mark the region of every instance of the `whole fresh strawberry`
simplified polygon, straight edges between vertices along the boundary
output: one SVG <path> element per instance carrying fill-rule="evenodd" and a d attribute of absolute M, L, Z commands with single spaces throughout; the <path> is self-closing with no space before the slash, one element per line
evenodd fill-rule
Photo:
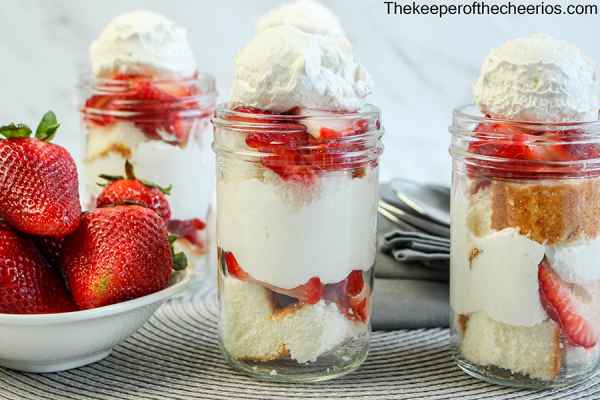
<path fill-rule="evenodd" d="M 0 134 L 7 139 L 0 140 L 0 216 L 16 229 L 29 234 L 41 236 L 63 237 L 74 231 L 78 225 L 81 212 L 78 190 L 78 181 L 76 164 L 66 149 L 50 142 L 59 126 L 53 113 L 49 112 L 43 118 L 36 131 L 35 138 L 31 137 L 32 130 L 23 124 L 13 124 L 0 127 Z"/>
<path fill-rule="evenodd" d="M 74 311 L 75 307 L 68 295 L 59 270 L 51 266 L 40 253 L 31 239 L 17 232 L 4 222 L 0 221 L 0 313 L 19 314 L 37 314 L 56 313 Z"/>
<path fill-rule="evenodd" d="M 170 194 L 171 187 L 163 188 L 157 185 L 144 180 L 140 179 L 135 176 L 132 164 L 127 161 L 125 165 L 125 177 L 119 176 L 101 175 L 100 177 L 110 182 L 104 188 L 97 200 L 97 207 L 102 207 L 110 205 L 131 204 L 137 204 L 152 209 L 162 218 L 167 222 L 171 216 L 171 210 L 166 195 Z"/>
<path fill-rule="evenodd" d="M 164 220 L 157 213 L 147 208 L 136 205 L 123 205 L 96 209 L 82 214 L 80 225 L 76 231 L 65 239 L 61 260 L 64 274 L 76 305 L 83 310 L 122 302 L 156 292 L 166 287 L 173 269 L 185 268 L 185 257 L 181 253 L 174 255 Z"/>

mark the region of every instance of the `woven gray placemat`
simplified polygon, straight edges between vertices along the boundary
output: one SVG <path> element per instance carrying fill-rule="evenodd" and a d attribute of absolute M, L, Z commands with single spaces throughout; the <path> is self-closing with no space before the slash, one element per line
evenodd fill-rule
<path fill-rule="evenodd" d="M 96 364 L 70 371 L 47 375 L 24 374 L 0 368 L 0 399 L 47 399 L 58 400 L 101 399 L 119 400 L 142 399 L 160 400 L 183 399 L 418 399 L 600 399 L 600 377 L 593 378 L 582 384 L 571 388 L 554 391 L 528 391 L 489 385 L 467 376 L 454 366 L 447 346 L 448 329 L 435 329 L 373 333 L 370 357 L 360 370 L 345 377 L 325 383 L 312 385 L 292 385 L 257 382 L 230 369 L 221 356 L 217 341 L 217 304 L 214 289 L 205 288 L 192 295 L 177 299 L 162 307 L 144 327 L 124 344 L 116 348 L 110 357 Z"/>

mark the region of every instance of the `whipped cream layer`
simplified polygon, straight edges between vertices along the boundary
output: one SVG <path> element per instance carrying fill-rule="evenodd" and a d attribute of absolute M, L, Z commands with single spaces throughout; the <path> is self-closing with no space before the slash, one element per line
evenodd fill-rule
<path fill-rule="evenodd" d="M 474 237 L 468 226 L 470 204 L 466 190 L 467 185 L 458 185 L 452 198 L 451 251 L 451 306 L 455 313 L 467 314 L 483 311 L 491 318 L 499 322 L 520 326 L 533 326 L 548 318 L 541 304 L 539 296 L 538 267 L 544 256 L 544 246 L 522 235 L 515 228 L 509 228 L 499 231 L 492 231 L 480 237 Z"/>
<path fill-rule="evenodd" d="M 307 33 L 330 35 L 344 35 L 344 31 L 340 22 L 336 15 L 330 10 L 319 2 L 314 0 L 298 0 L 275 9 L 260 19 L 257 25 L 260 32 L 276 26 L 287 25 L 291 25 Z"/>
<path fill-rule="evenodd" d="M 225 175 L 216 183 L 219 202 L 217 228 L 219 245 L 223 250 L 233 252 L 242 269 L 255 279 L 283 289 L 291 289 L 304 284 L 312 277 L 319 277 L 323 284 L 337 283 L 345 279 L 353 269 L 368 270 L 373 267 L 376 250 L 377 192 L 378 179 L 376 171 L 368 168 L 364 177 L 355 179 L 347 172 L 326 174 L 319 177 L 318 182 L 310 187 L 296 183 L 286 182 L 269 170 L 256 171 L 261 175 L 254 177 L 246 176 L 239 179 Z M 244 168 L 244 174 L 252 173 Z"/>
<path fill-rule="evenodd" d="M 508 42 L 499 48 L 492 50 L 483 63 L 479 78 L 474 87 L 475 100 L 482 113 L 498 118 L 514 120 L 546 122 L 569 122 L 598 120 L 598 111 L 600 107 L 600 78 L 597 67 L 580 49 L 565 41 L 558 40 L 543 34 L 535 34 Z"/>
<path fill-rule="evenodd" d="M 580 241 L 570 245 L 565 245 L 547 246 L 546 251 L 546 256 L 549 262 L 552 267 L 564 281 L 575 284 L 584 285 L 597 281 L 600 282 L 600 238 L 594 238 L 596 239 Z"/>
<path fill-rule="evenodd" d="M 137 176 L 165 187 L 172 185 L 171 195 L 167 197 L 172 208 L 173 218 L 178 219 L 206 218 L 214 185 L 214 157 L 209 144 L 209 136 L 199 135 L 191 140 L 185 148 L 155 140 L 151 140 L 132 124 L 127 122 L 119 122 L 109 126 L 101 127 L 92 125 L 88 126 L 88 140 L 86 157 L 84 161 L 85 169 L 84 179 L 88 196 L 97 196 L 102 188 L 97 185 L 99 174 L 123 175 L 126 157 L 120 152 L 113 150 L 126 148 L 131 153 L 129 159 L 133 165 Z"/>
<path fill-rule="evenodd" d="M 150 69 L 160 72 L 185 76 L 192 76 L 196 71 L 196 65 L 193 53 L 188 42 L 186 31 L 168 19 L 158 14 L 142 10 L 128 13 L 115 18 L 107 25 L 100 35 L 90 46 L 89 53 L 93 74 L 97 76 L 109 76 L 116 72 L 127 73 L 134 73 L 145 72 Z"/>
<path fill-rule="evenodd" d="M 276 112 L 286 112 L 296 107 L 335 111 L 356 111 L 366 104 L 366 98 L 371 92 L 372 82 L 366 70 L 355 61 L 350 42 L 343 37 L 309 34 L 291 25 L 280 25 L 260 32 L 239 54 L 236 60 L 231 102 L 236 105 L 243 105 Z"/>
<path fill-rule="evenodd" d="M 590 320 L 600 320 L 591 310 L 600 308 L 589 304 L 592 299 L 600 298 L 600 238 L 581 240 L 570 244 L 550 245 L 534 241 L 523 235 L 515 228 L 508 228 L 498 231 L 491 228 L 492 208 L 491 189 L 480 189 L 474 196 L 469 193 L 469 178 L 456 179 L 452 203 L 451 286 L 451 303 L 455 313 L 464 314 L 481 311 L 496 321 L 519 326 L 532 326 L 548 318 L 539 297 L 538 267 L 544 256 L 553 270 L 567 283 L 579 285 L 572 287 L 573 296 L 577 296 L 581 315 L 589 316 Z M 546 185 L 553 186 L 556 181 L 544 181 Z M 581 184 L 575 180 L 573 185 Z"/>

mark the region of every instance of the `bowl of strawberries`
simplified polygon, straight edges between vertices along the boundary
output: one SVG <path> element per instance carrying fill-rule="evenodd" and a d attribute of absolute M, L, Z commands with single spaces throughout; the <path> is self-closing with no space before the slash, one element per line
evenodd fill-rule
<path fill-rule="evenodd" d="M 165 301 L 184 290 L 190 281 L 185 256 L 173 249 L 174 236 L 168 233 L 166 216 L 169 206 L 165 196 L 168 190 L 136 178 L 130 165 L 126 165 L 124 177 L 102 177 L 106 182 L 96 208 L 82 212 L 78 192 L 78 180 L 75 162 L 67 150 L 51 142 L 59 126 L 54 114 L 50 112 L 43 117 L 34 134 L 25 124 L 12 124 L 0 127 L 0 199 L 0 333 L 0 366 L 23 371 L 43 373 L 71 369 L 100 360 L 109 355 L 112 349 L 139 329 Z"/>

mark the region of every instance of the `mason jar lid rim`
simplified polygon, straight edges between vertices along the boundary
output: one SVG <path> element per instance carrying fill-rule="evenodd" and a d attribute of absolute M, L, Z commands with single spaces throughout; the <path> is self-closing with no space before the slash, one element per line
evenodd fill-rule
<path fill-rule="evenodd" d="M 211 91 L 206 93 L 216 93 L 216 78 L 211 74 L 202 72 L 198 72 L 196 76 L 188 77 L 159 78 L 161 79 L 148 78 L 147 80 L 158 84 L 162 83 L 185 82 L 191 84 L 193 84 L 205 82 L 210 87 Z M 126 80 L 120 80 L 108 78 L 101 78 L 93 76 L 90 71 L 81 75 L 79 81 L 81 86 L 94 86 L 102 84 L 120 85 L 118 84 L 126 85 L 128 81 Z"/>
<path fill-rule="evenodd" d="M 238 120 L 229 120 L 225 118 L 235 116 L 252 120 L 262 120 L 267 119 L 278 121 L 285 121 L 292 122 L 305 120 L 332 119 L 368 119 L 379 118 L 381 113 L 379 108 L 372 104 L 367 104 L 359 110 L 351 112 L 340 112 L 328 110 L 312 109 L 307 109 L 312 112 L 310 115 L 276 114 L 269 114 L 251 113 L 236 111 L 231 103 L 225 103 L 217 104 L 215 115 L 215 122 L 224 124 L 237 123 L 242 122 Z M 261 123 L 255 121 L 247 123 Z"/>
<path fill-rule="evenodd" d="M 453 126 L 455 126 L 457 120 L 464 120 L 471 123 L 496 123 L 517 126 L 542 127 L 555 128 L 582 127 L 600 126 L 600 119 L 595 120 L 579 121 L 548 122 L 504 119 L 496 117 L 487 117 L 481 112 L 475 104 L 471 103 L 455 108 L 453 112 L 454 120 Z"/>

